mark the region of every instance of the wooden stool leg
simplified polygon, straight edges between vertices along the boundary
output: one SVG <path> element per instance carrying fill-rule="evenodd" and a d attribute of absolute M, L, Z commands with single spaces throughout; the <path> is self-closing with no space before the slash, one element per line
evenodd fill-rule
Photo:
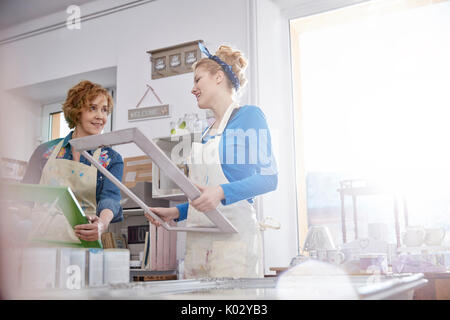
<path fill-rule="evenodd" d="M 345 205 L 344 196 L 342 192 L 340 192 L 341 204 L 341 225 L 342 229 L 343 243 L 346 243 L 346 223 L 345 219 L 346 219 L 345 209 Z"/>
<path fill-rule="evenodd" d="M 400 233 L 399 214 L 398 211 L 398 201 L 396 196 L 394 194 L 394 206 L 395 224 L 395 230 L 396 234 L 397 246 L 399 248 L 401 246 Z"/>
<path fill-rule="evenodd" d="M 353 203 L 353 209 L 354 221 L 354 225 L 355 239 L 358 239 L 358 223 L 357 218 L 358 220 L 357 211 L 356 196 L 353 195 L 352 197 Z"/>

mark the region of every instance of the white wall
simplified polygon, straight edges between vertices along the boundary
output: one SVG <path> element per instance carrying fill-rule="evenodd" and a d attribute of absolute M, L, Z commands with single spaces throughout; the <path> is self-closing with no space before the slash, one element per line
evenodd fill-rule
<path fill-rule="evenodd" d="M 147 82 L 153 87 L 163 101 L 171 105 L 173 118 L 178 118 L 188 112 L 198 111 L 193 97 L 190 93 L 192 85 L 192 74 L 186 74 L 153 81 L 150 77 L 150 67 L 149 56 L 146 51 L 194 40 L 203 39 L 211 50 L 215 50 L 219 44 L 226 43 L 247 51 L 247 10 L 246 1 L 237 0 L 227 1 L 208 1 L 194 0 L 190 1 L 160 0 L 97 19 L 83 22 L 81 30 L 69 30 L 65 28 L 1 46 L 0 50 L 8 58 L 1 61 L 0 68 L 4 73 L 1 88 L 14 88 L 102 68 L 117 66 L 117 101 L 114 126 L 116 130 L 138 125 L 150 137 L 168 134 L 169 119 L 127 123 L 127 110 L 134 107 L 145 91 Z M 126 146 L 117 150 L 131 155 L 136 149 Z M 144 100 L 151 104 L 158 104 L 157 100 L 150 96 Z M 233 15 L 233 23 L 230 23 L 229 15 Z"/>
<path fill-rule="evenodd" d="M 0 95 L 1 106 L 0 119 L 0 157 L 6 157 L 24 161 L 28 161 L 30 155 L 30 150 L 33 151 L 39 143 L 38 140 L 40 136 L 41 120 L 41 113 L 40 104 L 35 101 L 20 97 L 14 95 L 3 91 Z"/>

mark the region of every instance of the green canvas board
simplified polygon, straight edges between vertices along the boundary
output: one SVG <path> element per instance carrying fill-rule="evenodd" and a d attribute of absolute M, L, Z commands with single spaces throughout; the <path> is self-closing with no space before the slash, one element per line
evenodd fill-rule
<path fill-rule="evenodd" d="M 82 224 L 88 224 L 89 222 L 73 193 L 69 187 L 49 186 L 30 184 L 9 183 L 3 185 L 1 189 L 0 196 L 2 200 L 22 202 L 27 201 L 43 204 L 48 203 L 52 203 L 58 198 L 57 204 L 65 216 L 72 227 Z M 67 242 L 58 241 L 42 240 L 36 239 L 35 242 L 46 243 L 60 246 L 64 246 L 90 248 L 102 248 L 101 241 L 85 241 L 80 239 L 81 244 L 76 244 Z"/>

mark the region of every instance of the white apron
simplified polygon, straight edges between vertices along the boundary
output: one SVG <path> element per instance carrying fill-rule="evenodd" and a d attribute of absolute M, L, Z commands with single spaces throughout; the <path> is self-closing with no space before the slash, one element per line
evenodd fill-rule
<path fill-rule="evenodd" d="M 242 200 L 224 207 L 220 202 L 217 208 L 239 231 L 235 234 L 225 234 L 188 232 L 186 238 L 186 253 L 184 262 L 185 278 L 210 278 L 233 277 L 263 277 L 262 250 L 262 240 L 260 228 L 254 207 L 246 200 Z M 196 142 L 192 143 L 191 157 L 189 167 L 189 176 L 194 183 L 207 186 L 216 186 L 229 182 L 222 170 L 220 158 L 219 147 L 221 136 L 236 105 L 232 104 L 226 111 L 217 131 L 217 135 L 204 144 Z M 189 205 L 187 220 L 187 227 L 202 226 L 212 226 L 211 222 L 203 213 L 196 210 L 193 206 Z M 203 136 L 209 131 L 210 127 Z"/>
<path fill-rule="evenodd" d="M 76 161 L 65 159 L 58 159 L 56 158 L 62 146 L 63 140 L 54 149 L 43 169 L 40 181 L 40 184 L 54 186 L 65 186 L 70 187 L 84 212 L 88 216 L 95 216 L 97 207 L 96 198 L 97 170 L 94 166 L 90 166 Z M 68 221 L 62 213 L 57 214 L 53 213 L 41 217 L 40 229 L 41 233 L 44 227 L 47 232 L 44 239 L 48 240 L 80 243 Z M 98 161 L 101 151 L 101 147 L 95 151 L 93 158 Z"/>

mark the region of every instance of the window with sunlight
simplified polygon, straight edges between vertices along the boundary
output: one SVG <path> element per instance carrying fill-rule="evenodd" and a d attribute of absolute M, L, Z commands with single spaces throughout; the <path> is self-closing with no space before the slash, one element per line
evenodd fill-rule
<path fill-rule="evenodd" d="M 65 136 L 70 132 L 70 128 L 68 126 L 67 122 L 65 121 L 64 114 L 63 112 L 58 112 L 50 114 L 50 131 L 51 135 L 49 140 L 50 140 L 67 137 Z"/>
<path fill-rule="evenodd" d="M 301 118 L 296 124 L 301 126 L 304 148 L 301 156 L 304 162 L 306 181 L 307 212 L 309 225 L 327 224 L 336 243 L 342 243 L 340 184 L 344 180 L 361 179 L 386 191 L 386 194 L 358 197 L 358 237 L 367 237 L 369 223 L 385 223 L 389 228 L 388 242 L 395 243 L 394 206 L 391 194 L 400 195 L 400 222 L 403 230 L 405 223 L 403 209 L 407 210 L 407 225 L 438 226 L 450 229 L 450 149 L 447 144 L 450 137 L 450 1 L 442 1 L 427 5 L 417 5 L 418 1 L 370 1 L 370 3 L 305 18 L 298 19 L 298 48 L 299 82 Z M 347 241 L 355 238 L 352 198 L 345 202 Z"/>

